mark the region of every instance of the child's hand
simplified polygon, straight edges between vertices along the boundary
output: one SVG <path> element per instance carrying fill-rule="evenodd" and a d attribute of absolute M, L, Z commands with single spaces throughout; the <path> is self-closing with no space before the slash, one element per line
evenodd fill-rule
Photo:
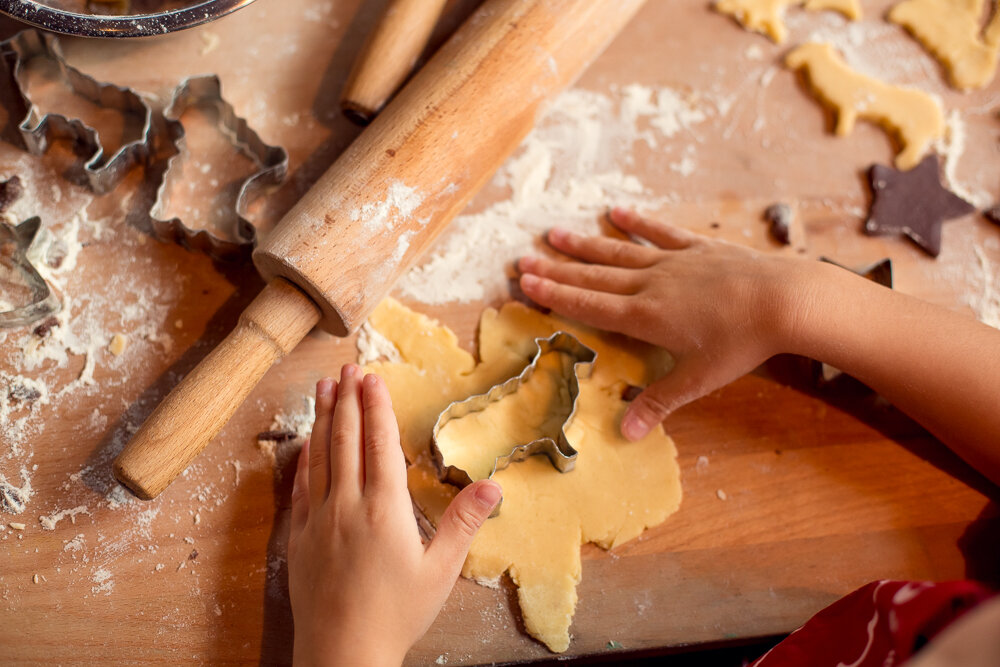
<path fill-rule="evenodd" d="M 295 626 L 294 655 L 295 664 L 398 665 L 411 646 L 425 633 L 449 595 L 475 535 L 501 497 L 500 487 L 493 481 L 479 481 L 460 492 L 442 518 L 436 536 L 426 548 L 421 542 L 406 485 L 405 464 L 389 394 L 382 380 L 372 374 L 362 378 L 359 366 L 344 366 L 339 385 L 329 378 L 318 382 L 316 393 L 316 420 L 310 441 L 300 454 L 292 497 L 291 531 L 288 545 L 290 596 Z"/>
<path fill-rule="evenodd" d="M 521 289 L 535 302 L 558 313 L 600 328 L 620 332 L 666 348 L 676 358 L 676 369 L 647 388 L 631 404 L 622 422 L 622 434 L 633 440 L 641 438 L 672 411 L 744 375 L 782 348 L 782 339 L 794 331 L 797 317 L 811 300 L 806 263 L 765 256 L 746 248 L 706 238 L 678 228 L 646 220 L 635 214 L 615 208 L 610 217 L 613 223 L 625 232 L 653 243 L 656 247 L 605 237 L 583 237 L 556 228 L 547 235 L 551 246 L 577 261 L 562 262 L 530 256 L 519 261 Z M 799 289 L 793 291 L 785 286 L 798 282 Z"/>

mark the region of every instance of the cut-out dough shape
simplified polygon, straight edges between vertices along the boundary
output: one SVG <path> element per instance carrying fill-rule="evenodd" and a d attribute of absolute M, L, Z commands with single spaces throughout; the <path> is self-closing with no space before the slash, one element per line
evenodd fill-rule
<path fill-rule="evenodd" d="M 573 406 L 567 379 L 575 359 L 559 351 L 551 351 L 538 358 L 532 376 L 517 388 L 515 392 L 487 405 L 484 409 L 450 420 L 440 429 L 436 441 L 445 463 L 466 471 L 473 482 L 492 475 L 497 458 L 510 455 L 513 449 L 544 437 L 557 442 L 564 424 L 569 417 Z"/>
<path fill-rule="evenodd" d="M 943 64 L 948 73 L 950 83 L 955 87 L 962 90 L 981 88 L 989 84 L 994 78 L 1000 53 L 1000 13 L 996 10 L 984 30 L 983 21 L 985 0 L 905 0 L 892 8 L 888 15 L 889 20 L 902 26 L 916 38 L 931 54 Z"/>
<path fill-rule="evenodd" d="M 747 29 L 765 34 L 776 43 L 783 43 L 787 37 L 787 30 L 782 19 L 788 6 L 804 6 L 805 9 L 815 11 L 832 10 L 840 13 L 850 20 L 858 20 L 862 14 L 860 0 L 717 0 L 714 6 L 717 11 L 731 16 Z"/>
<path fill-rule="evenodd" d="M 479 329 L 479 363 L 459 345 L 453 332 L 387 298 L 370 317 L 371 325 L 398 347 L 402 363 L 378 362 L 367 367 L 387 380 L 397 415 L 403 448 L 409 462 L 408 479 L 411 495 L 428 518 L 435 524 L 458 489 L 439 481 L 428 448 L 436 416 L 452 402 L 482 392 L 518 373 L 536 352 L 535 337 L 546 337 L 559 330 L 569 331 L 598 353 L 591 377 L 581 380 L 576 415 L 566 435 L 579 454 L 574 471 L 560 474 L 544 456 L 535 456 L 498 472 L 494 477 L 505 490 L 501 515 L 488 521 L 476 537 L 462 575 L 481 581 L 495 581 L 507 571 L 516 585 L 525 629 L 556 653 L 569 647 L 569 629 L 577 602 L 576 587 L 581 575 L 580 545 L 589 541 L 608 549 L 632 539 L 648 527 L 658 525 L 678 509 L 682 493 L 674 443 L 659 426 L 641 442 L 629 443 L 619 435 L 619 424 L 627 404 L 621 397 L 628 385 L 645 386 L 671 367 L 670 357 L 656 348 L 616 335 L 603 333 L 543 314 L 516 303 L 483 313 Z M 487 459 L 493 445 L 485 441 L 482 445 Z"/>
<path fill-rule="evenodd" d="M 851 70 L 829 43 L 807 43 L 791 51 L 785 59 L 786 66 L 794 70 L 804 70 L 813 92 L 828 106 L 833 108 L 836 116 L 835 134 L 842 136 L 850 134 L 858 118 L 870 120 L 882 126 L 902 146 L 894 162 L 899 169 L 907 170 L 917 165 L 935 140 L 942 139 L 945 129 L 943 113 L 939 103 L 927 93 L 914 89 L 890 85 Z"/>

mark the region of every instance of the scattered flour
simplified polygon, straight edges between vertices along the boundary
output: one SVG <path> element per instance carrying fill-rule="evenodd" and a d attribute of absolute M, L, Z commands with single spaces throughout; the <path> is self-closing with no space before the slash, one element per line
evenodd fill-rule
<path fill-rule="evenodd" d="M 86 543 L 84 534 L 78 534 L 73 538 L 65 542 L 63 549 L 64 552 L 79 552 L 85 549 Z"/>
<path fill-rule="evenodd" d="M 16 486 L 5 479 L 2 473 L 0 473 L 0 510 L 12 514 L 20 514 L 25 510 L 33 492 L 31 484 L 30 474 L 26 468 L 22 468 L 21 473 L 22 483 L 20 487 Z"/>
<path fill-rule="evenodd" d="M 997 266 L 990 261 L 983 247 L 975 243 L 974 250 L 978 263 L 978 269 L 981 275 L 981 290 L 977 292 L 967 292 L 965 299 L 980 321 L 995 328 L 1000 329 L 1000 276 L 997 271 Z"/>
<path fill-rule="evenodd" d="M 415 188 L 405 185 L 402 181 L 396 180 L 390 183 L 384 200 L 367 203 L 360 207 L 351 211 L 348 215 L 352 221 L 362 221 L 365 231 L 370 235 L 393 230 L 399 222 L 410 217 L 413 213 L 423 203 L 423 197 Z"/>
<path fill-rule="evenodd" d="M 42 528 L 50 531 L 54 530 L 60 521 L 64 519 L 69 518 L 74 525 L 75 519 L 78 514 L 84 513 L 89 514 L 88 508 L 84 504 L 76 507 L 59 511 L 47 516 L 39 516 L 39 522 Z"/>
<path fill-rule="evenodd" d="M 129 271 L 142 271 L 149 258 L 132 258 L 111 274 L 102 269 L 100 281 L 93 277 L 93 267 L 80 262 L 82 252 L 98 251 L 105 240 L 129 246 L 140 242 L 138 233 L 113 229 L 123 218 L 92 218 L 87 211 L 94 197 L 84 189 L 59 187 L 51 181 L 56 176 L 31 155 L 7 163 L 7 168 L 20 175 L 26 191 L 7 213 L 19 220 L 37 214 L 40 200 L 52 204 L 43 211 L 43 225 L 28 251 L 28 257 L 59 299 L 61 311 L 32 326 L 0 331 L 0 411 L 0 481 L 3 485 L 1 512 L 23 511 L 30 497 L 30 476 L 17 488 L 10 481 L 12 470 L 24 469 L 39 442 L 46 442 L 46 425 L 54 423 L 53 416 L 73 409 L 80 399 L 120 386 L 129 380 L 132 370 L 143 365 L 150 355 L 170 350 L 173 340 L 162 332 L 169 312 L 186 277 L 182 276 L 175 282 L 135 280 Z M 97 408 L 79 426 L 90 435 L 99 436 L 112 421 Z M 128 345 L 108 345 L 116 335 Z M 128 208 L 128 198 L 121 205 Z"/>
<path fill-rule="evenodd" d="M 364 366 L 379 360 L 385 360 L 395 364 L 403 361 L 399 351 L 396 345 L 367 322 L 367 320 L 359 330 L 356 343 L 358 351 L 358 364 Z"/>
<path fill-rule="evenodd" d="M 692 145 L 700 140 L 692 132 L 709 117 L 718 114 L 717 105 L 707 98 L 683 95 L 672 89 L 631 84 L 622 88 L 617 102 L 613 96 L 574 88 L 559 96 L 516 154 L 499 170 L 490 187 L 507 191 L 509 196 L 481 211 L 459 216 L 426 260 L 403 276 L 395 287 L 401 295 L 429 304 L 497 299 L 506 293 L 511 264 L 520 256 L 541 248 L 538 237 L 555 224 L 583 233 L 597 233 L 600 228 L 599 218 L 610 204 L 647 209 L 661 206 L 670 199 L 651 195 L 637 177 L 625 172 L 631 147 L 643 141 L 652 148 L 676 136 L 677 144 L 686 146 L 683 156 L 672 167 L 684 177 L 696 168 Z"/>
<path fill-rule="evenodd" d="M 279 413 L 274 417 L 269 430 L 279 432 L 293 432 L 297 434 L 297 439 L 303 441 L 309 437 L 315 417 L 315 399 L 311 396 L 303 396 L 301 409 L 290 413 Z"/>
<path fill-rule="evenodd" d="M 703 122 L 707 119 L 707 115 L 698 105 L 697 96 L 683 96 L 673 89 L 667 88 L 654 89 L 638 84 L 631 84 L 622 88 L 621 108 L 620 112 L 622 121 L 628 124 L 635 125 L 640 118 L 645 118 L 666 138 L 672 137 L 681 131 Z M 652 148 L 656 146 L 656 139 L 648 134 L 645 137 Z"/>
<path fill-rule="evenodd" d="M 843 56 L 848 65 L 856 71 L 890 83 L 905 84 L 940 80 L 939 69 L 934 60 L 912 39 L 900 39 L 902 30 L 876 16 L 866 20 L 852 21 L 834 13 L 812 14 L 797 13 L 785 19 L 791 35 L 790 43 L 820 42 L 832 44 Z"/>
<path fill-rule="evenodd" d="M 114 587 L 114 582 L 112 573 L 105 568 L 101 567 L 94 571 L 92 579 L 96 585 L 91 589 L 94 594 L 104 593 L 105 594 L 110 594 Z"/>
<path fill-rule="evenodd" d="M 961 113 L 956 110 L 951 110 L 947 116 L 945 136 L 935 144 L 934 148 L 941 155 L 943 163 L 943 179 L 946 186 L 956 194 L 981 209 L 989 207 L 992 202 L 992 196 L 983 190 L 963 183 L 957 176 L 958 165 L 966 149 L 967 134 L 965 121 Z"/>
<path fill-rule="evenodd" d="M 39 427 L 39 417 L 42 407 L 51 401 L 47 385 L 39 380 L 20 375 L 16 375 L 0 370 L 0 431 L 4 436 L 4 442 L 10 446 L 12 457 L 21 455 L 23 446 L 31 435 L 37 434 Z"/>

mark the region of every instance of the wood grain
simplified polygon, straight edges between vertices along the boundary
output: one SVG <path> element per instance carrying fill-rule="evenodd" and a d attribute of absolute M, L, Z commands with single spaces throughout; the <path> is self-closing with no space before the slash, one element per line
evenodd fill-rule
<path fill-rule="evenodd" d="M 369 124 L 411 73 L 417 60 L 426 47 L 447 0 L 391 0 L 380 20 L 370 35 L 352 68 L 341 97 L 341 108 L 353 120 L 363 125 Z"/>
<path fill-rule="evenodd" d="M 86 245 L 65 284 L 75 318 L 90 319 L 95 331 L 112 331 L 132 301 L 115 301 L 121 284 L 138 284 L 155 307 L 150 324 L 170 345 L 139 341 L 142 333 L 128 330 L 130 345 L 120 357 L 98 352 L 94 384 L 43 408 L 44 428 L 28 437 L 33 495 L 26 513 L 0 521 L 23 521 L 26 531 L 0 530 L 0 662 L 7 664 L 227 663 L 290 664 L 293 629 L 286 589 L 285 539 L 294 447 L 259 448 L 256 435 L 270 429 L 276 414 L 300 414 L 316 380 L 357 357 L 354 342 L 315 330 L 271 369 L 198 459 L 155 501 L 116 502 L 110 461 L 165 395 L 228 334 L 263 285 L 254 274 L 148 238 L 130 214 L 141 192 L 138 170 L 120 189 L 86 208 L 95 225 L 80 229 Z M 570 656 L 606 654 L 612 638 L 629 650 L 676 651 L 686 646 L 788 632 L 823 606 L 869 580 L 884 578 L 948 580 L 970 576 L 1000 584 L 1000 493 L 911 421 L 860 387 L 811 387 L 787 360 L 779 360 L 675 413 L 665 425 L 678 444 L 685 497 L 676 516 L 611 554 L 586 546 Z M 735 97 L 728 115 L 652 148 L 643 142 L 619 148 L 633 160 L 628 167 L 664 204 L 648 213 L 702 233 L 771 252 L 796 253 L 773 245 L 758 214 L 777 200 L 796 204 L 807 240 L 805 257 L 824 255 L 858 267 L 891 255 L 899 289 L 964 313 L 979 286 L 975 244 L 995 263 L 1000 261 L 996 227 L 974 216 L 946 224 L 942 257 L 932 261 L 906 242 L 860 234 L 868 194 L 861 175 L 871 161 L 890 162 L 893 152 L 880 131 L 861 124 L 850 138 L 833 137 L 822 111 L 790 74 L 777 67 L 765 88 L 760 79 L 783 52 L 710 11 L 702 0 L 648 3 L 577 84 L 610 96 L 632 83 Z M 251 216 L 266 234 L 355 137 L 358 129 L 337 112 L 340 90 L 362 43 L 380 16 L 380 3 L 261 0 L 214 24 L 139 43 L 64 41 L 70 62 L 96 77 L 167 97 L 182 76 L 218 71 L 227 97 L 268 142 L 286 146 L 292 158 L 289 183 L 252 209 Z M 520 630 L 515 593 L 507 581 L 498 592 L 460 580 L 443 611 L 408 659 L 411 665 L 433 664 L 441 655 L 452 665 L 546 659 L 552 655 Z M 906 55 L 908 82 L 939 94 L 947 108 L 964 110 L 970 140 L 958 170 L 960 178 L 1000 184 L 993 105 L 1000 83 L 968 96 L 946 89 L 934 67 L 899 30 L 886 36 L 903 44 L 882 62 Z M 37 183 L 43 224 L 72 219 L 85 192 L 64 179 L 77 159 L 70 147 L 57 145 L 39 162 L 52 179 Z M 471 348 L 483 303 L 407 304 L 454 327 L 464 345 Z M 0 144 L 0 174 L 21 173 L 35 161 L 10 144 Z M 0 371 L 24 367 L 11 332 L 0 344 Z M 88 512 L 43 531 L 37 518 L 83 504 Z M 685 178 L 671 168 L 689 145 L 696 148 L 697 169 Z M 806 31 L 834 20 L 792 8 Z M 78 376 L 84 360 L 76 356 L 55 373 L 68 383 Z M 469 210 L 479 211 L 507 194 L 499 188 L 474 199 Z M 5 438 L 0 436 L 0 470 L 16 481 Z M 864 10 L 877 22 L 893 1 L 873 0 Z M 220 37 L 217 49 L 202 54 L 209 32 Z M 746 55 L 755 46 L 764 53 L 759 62 Z M 5 35 L 18 27 L 0 21 Z"/>
<path fill-rule="evenodd" d="M 284 279 L 277 278 L 266 286 L 240 316 L 236 326 L 222 342 L 184 378 L 156 408 L 114 462 L 114 477 L 141 499 L 149 500 L 160 494 L 192 461 L 216 435 L 272 365 L 291 351 L 319 321 L 320 311 L 310 298 Z"/>

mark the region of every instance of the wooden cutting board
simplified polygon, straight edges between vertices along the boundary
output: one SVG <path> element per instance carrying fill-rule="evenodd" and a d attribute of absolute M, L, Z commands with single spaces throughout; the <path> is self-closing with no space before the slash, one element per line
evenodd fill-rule
<path fill-rule="evenodd" d="M 260 286 L 252 271 L 235 269 L 148 238 L 133 213 L 148 195 L 137 172 L 116 192 L 96 200 L 61 177 L 74 157 L 62 146 L 39 161 L 0 143 L 0 174 L 27 173 L 41 192 L 39 212 L 47 224 L 67 224 L 82 205 L 89 208 L 79 236 L 88 243 L 63 281 L 76 317 L 91 322 L 96 336 L 125 327 L 131 307 L 148 314 L 148 327 L 128 331 L 131 346 L 119 357 L 96 349 L 94 380 L 40 408 L 16 457 L 0 444 L 0 470 L 14 479 L 24 463 L 34 491 L 25 514 L 0 520 L 25 522 L 25 531 L 0 531 L 0 658 L 3 662 L 290 662 L 292 629 L 283 556 L 291 477 L 287 457 L 270 458 L 255 442 L 277 414 L 296 414 L 316 379 L 357 358 L 354 342 L 315 333 L 266 377 L 214 444 L 162 497 L 150 503 L 119 503 L 108 487 L 112 455 L 170 387 L 218 342 Z M 784 633 L 836 598 L 875 578 L 998 580 L 1000 548 L 997 490 L 904 416 L 867 391 L 849 383 L 816 390 L 794 360 L 780 359 L 673 415 L 665 425 L 678 444 L 685 495 L 681 510 L 664 524 L 609 554 L 587 545 L 570 655 L 604 653 L 613 639 L 626 650 L 658 649 Z M 868 196 L 861 175 L 866 165 L 892 156 L 881 132 L 863 124 L 846 140 L 828 135 L 828 120 L 790 74 L 774 66 L 784 51 L 709 11 L 701 0 L 650 3 L 577 85 L 614 98 L 631 82 L 733 98 L 731 111 L 695 135 L 681 134 L 653 149 L 635 145 L 630 168 L 654 194 L 668 197 L 658 213 L 691 229 L 776 252 L 759 214 L 778 199 L 796 202 L 806 236 L 805 257 L 831 256 L 853 266 L 892 256 L 899 289 L 969 313 L 969 300 L 982 292 L 976 246 L 990 263 L 1000 261 L 1000 231 L 976 216 L 947 224 L 943 257 L 933 261 L 902 240 L 865 238 L 858 232 Z M 357 133 L 334 109 L 343 79 L 381 3 L 260 0 L 226 19 L 185 33 L 129 43 L 65 40 L 69 60 L 89 74 L 164 96 L 186 74 L 218 72 L 226 96 L 267 141 L 285 146 L 292 157 L 290 182 L 252 211 L 265 232 Z M 463 580 L 408 662 L 458 664 L 539 659 L 551 655 L 522 632 L 513 586 L 492 591 Z M 965 96 L 946 89 L 937 70 L 922 61 L 912 80 L 939 94 L 948 108 L 964 109 L 970 136 L 958 175 L 993 188 L 1000 177 L 992 103 L 1000 85 Z M 13 333 L 0 341 L 0 371 L 46 373 L 56 389 L 79 377 L 85 361 L 73 355 L 64 369 L 25 369 Z M 452 326 L 470 349 L 483 302 L 433 306 L 406 301 Z M 793 11 L 794 34 L 846 28 L 838 19 Z M 686 144 L 695 145 L 698 165 L 688 176 L 670 167 Z M 887 54 L 919 56 L 920 50 L 899 32 L 885 35 L 898 49 Z M 44 531 L 38 520 L 78 506 L 87 509 Z M 479 211 L 497 198 L 495 187 L 471 206 Z M 872 1 L 865 12 L 880 17 L 889 3 Z M 450 7 L 452 24 L 473 3 Z"/>

